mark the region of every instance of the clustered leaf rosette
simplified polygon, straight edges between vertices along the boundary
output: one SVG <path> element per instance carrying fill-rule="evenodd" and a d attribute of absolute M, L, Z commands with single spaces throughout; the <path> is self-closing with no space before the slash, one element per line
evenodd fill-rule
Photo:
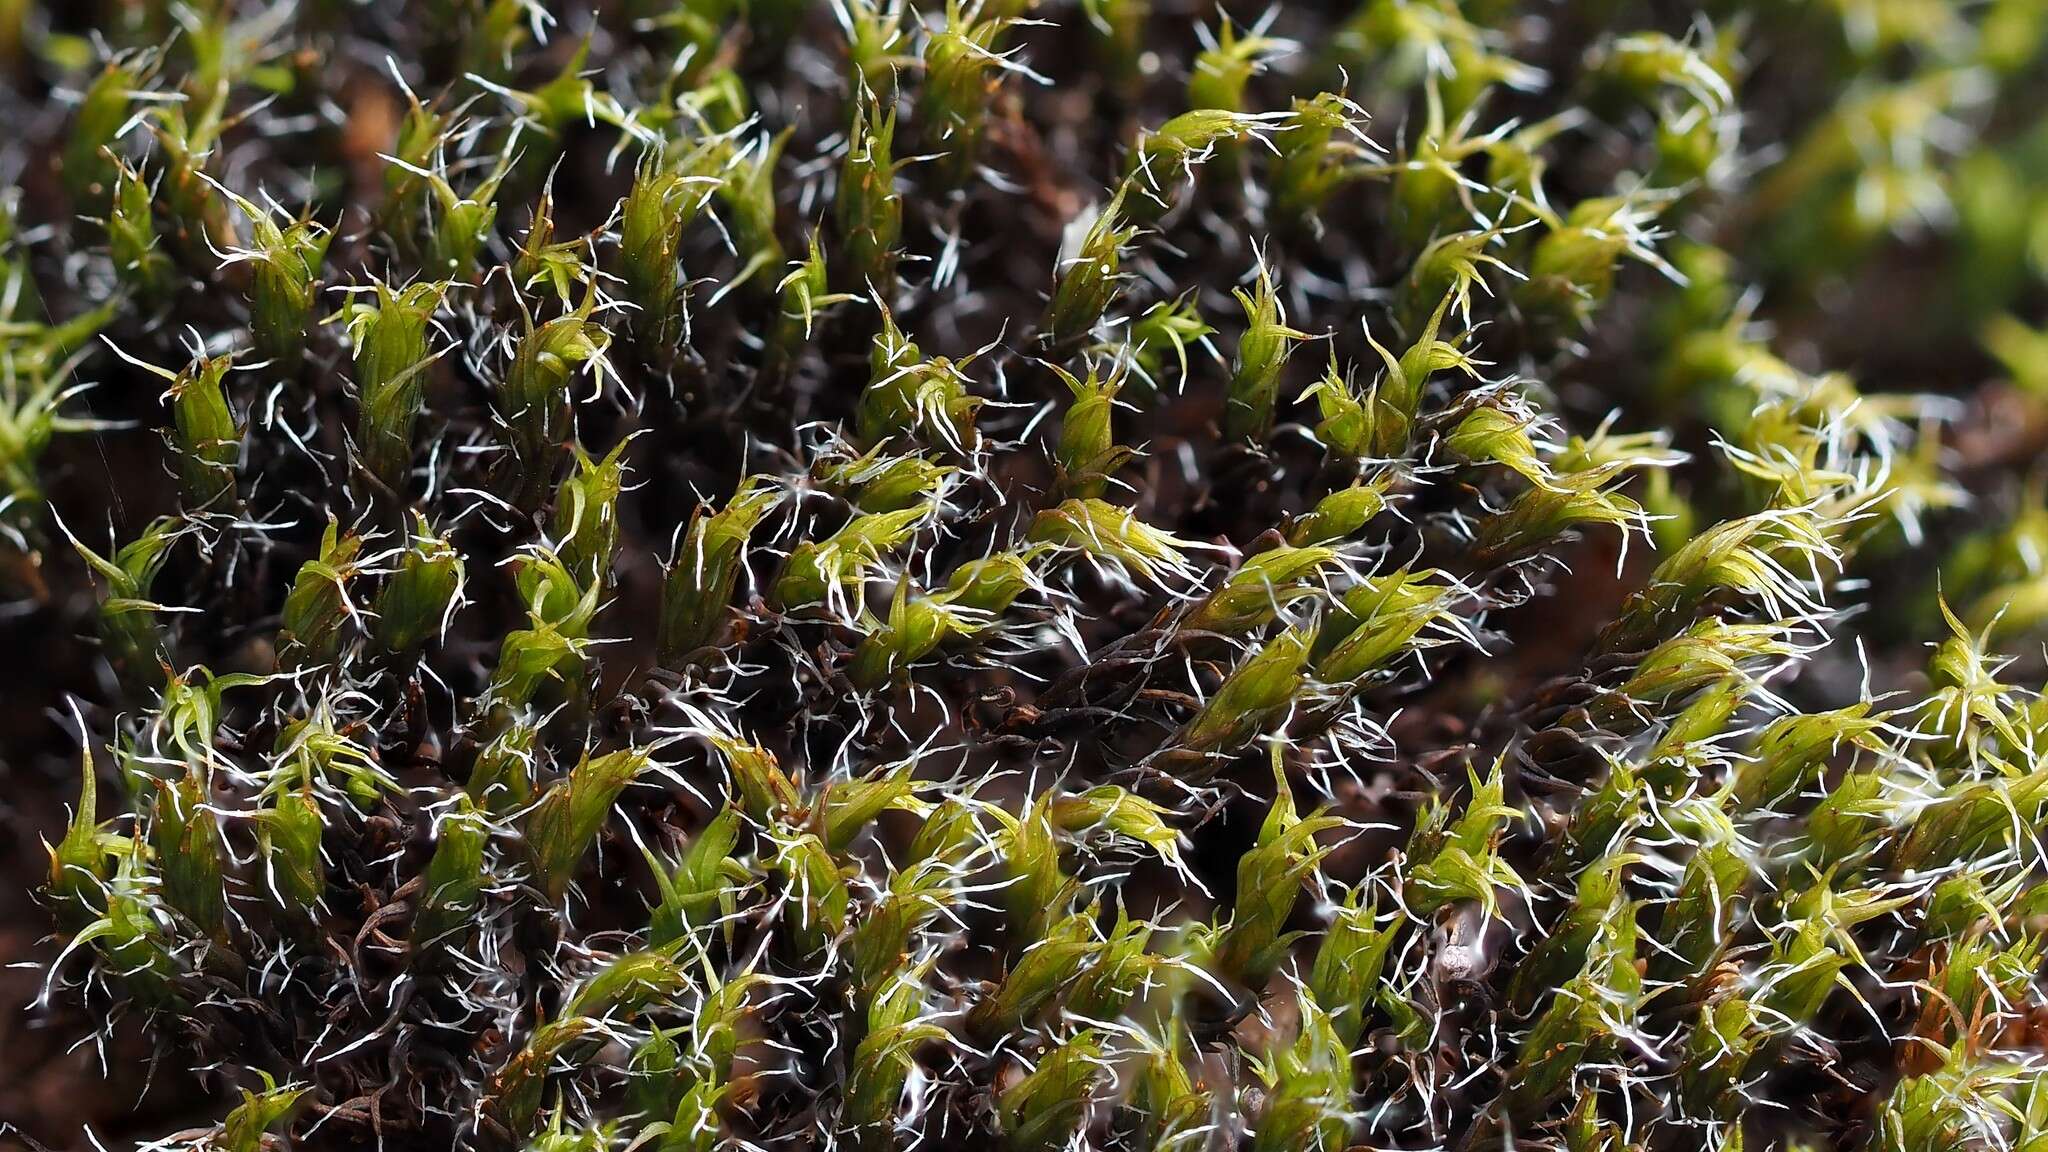
<path fill-rule="evenodd" d="M 2046 1150 L 2047 510 L 2027 461 L 2048 437 L 2048 166 L 2038 100 L 2048 12 L 2040 3 L 1792 5 L 1390 0 L 1195 14 L 1145 0 L 623 4 L 0 4 L 6 110 L 41 105 L 0 148 L 0 588 L 70 667 L 63 742 L 80 787 L 37 890 L 55 931 L 38 1005 L 140 1022 L 164 1069 L 191 1068 L 222 1107 L 147 1148 L 860 1149 L 1338 1152 L 1350 1148 Z"/>

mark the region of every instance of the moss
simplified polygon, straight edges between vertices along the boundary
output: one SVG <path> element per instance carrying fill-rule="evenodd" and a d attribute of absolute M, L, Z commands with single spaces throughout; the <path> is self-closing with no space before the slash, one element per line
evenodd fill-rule
<path fill-rule="evenodd" d="M 42 890 L 60 939 L 48 991 L 116 1020 L 132 1005 L 167 1059 L 243 1102 L 152 1147 L 1286 1149 L 1523 1147 L 1685 1149 L 1880 1139 L 1897 1148 L 2043 1148 L 2038 842 L 2048 826 L 2039 483 L 2017 465 L 2048 439 L 2035 333 L 2048 241 L 2036 4 L 1711 4 L 1700 18 L 1634 0 L 1280 3 L 1252 23 L 1143 3 L 979 0 L 921 14 L 887 3 L 251 3 L 31 5 L 0 32 L 8 104 L 39 107 L 0 148 L 0 581 L 81 662 L 86 785 Z"/>

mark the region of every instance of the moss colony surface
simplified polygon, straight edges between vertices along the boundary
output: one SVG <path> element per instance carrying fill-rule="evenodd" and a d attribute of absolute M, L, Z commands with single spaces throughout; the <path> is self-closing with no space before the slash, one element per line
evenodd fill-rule
<path fill-rule="evenodd" d="M 0 0 L 0 439 L 11 778 L 55 816 L 34 876 L 35 1016 L 129 1094 L 153 1052 L 162 1127 L 120 1134 L 168 1148 L 905 1149 L 2045 1149 L 2048 508 L 2032 460 L 2048 439 L 2048 142 L 2042 1 L 1284 3 L 704 0 L 28 4 Z"/>

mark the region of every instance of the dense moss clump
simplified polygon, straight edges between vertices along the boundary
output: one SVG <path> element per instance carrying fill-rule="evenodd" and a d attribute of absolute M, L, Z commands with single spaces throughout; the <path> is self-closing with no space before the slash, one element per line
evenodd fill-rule
<path fill-rule="evenodd" d="M 912 1149 L 2048 1149 L 2043 973 L 2048 516 L 2031 460 L 2048 441 L 2048 130 L 2044 3 L 1398 0 L 1207 7 L 1156 0 L 680 0 L 0 4 L 0 567 L 24 699 L 81 790 L 49 842 L 41 1010 L 73 1040 L 143 1035 L 166 1070 L 197 1069 L 169 1148 Z M 8 764 L 25 781 L 51 754 L 24 736 Z"/>

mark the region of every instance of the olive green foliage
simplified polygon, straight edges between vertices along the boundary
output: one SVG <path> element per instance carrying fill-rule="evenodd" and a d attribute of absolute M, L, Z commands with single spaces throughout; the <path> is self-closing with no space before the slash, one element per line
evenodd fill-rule
<path fill-rule="evenodd" d="M 1362 0 L 1206 8 L 1147 0 L 828 0 L 0 3 L 0 586 L 69 694 L 21 708 L 73 721 L 18 757 L 83 786 L 49 846 L 44 1007 L 54 1028 L 139 1027 L 203 1120 L 152 1148 L 1285 1150 L 2048 1149 L 2043 1049 L 2048 607 L 2048 330 L 2048 4 L 1840 1 Z"/>

